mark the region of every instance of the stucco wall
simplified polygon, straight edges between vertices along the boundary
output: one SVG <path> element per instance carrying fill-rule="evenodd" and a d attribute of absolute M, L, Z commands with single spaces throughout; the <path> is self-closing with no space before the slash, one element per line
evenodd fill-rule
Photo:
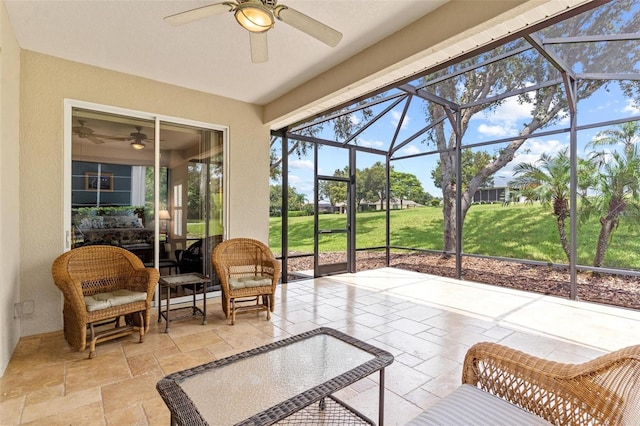
<path fill-rule="evenodd" d="M 0 376 L 4 372 L 20 336 L 20 318 L 14 318 L 14 304 L 20 301 L 20 254 L 19 221 L 20 214 L 18 176 L 19 155 L 18 140 L 19 136 L 20 50 L 7 15 L 4 3 L 0 3 L 0 200 L 0 258 L 2 262 L 0 273 Z"/>
<path fill-rule="evenodd" d="M 268 241 L 269 129 L 261 123 L 262 109 L 257 106 L 120 73 L 81 64 L 29 51 L 23 50 L 21 56 L 21 69 L 20 182 L 21 279 L 20 284 L 22 300 L 33 300 L 35 308 L 33 315 L 25 316 L 22 321 L 22 336 L 62 329 L 62 303 L 60 293 L 53 283 L 50 270 L 52 262 L 63 250 L 64 237 L 63 232 L 63 99 L 68 98 L 205 122 L 229 127 L 229 190 L 230 196 L 228 237 L 249 236 L 264 241 Z"/>

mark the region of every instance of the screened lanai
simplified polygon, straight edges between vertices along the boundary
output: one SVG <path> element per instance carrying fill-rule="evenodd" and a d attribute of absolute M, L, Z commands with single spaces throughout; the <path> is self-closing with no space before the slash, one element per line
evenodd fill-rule
<path fill-rule="evenodd" d="M 591 2 L 548 21 L 487 45 L 273 133 L 272 141 L 271 244 L 283 261 L 283 281 L 311 275 L 315 276 L 390 266 L 566 297 L 640 309 L 640 1 L 620 0 L 608 2 Z"/>

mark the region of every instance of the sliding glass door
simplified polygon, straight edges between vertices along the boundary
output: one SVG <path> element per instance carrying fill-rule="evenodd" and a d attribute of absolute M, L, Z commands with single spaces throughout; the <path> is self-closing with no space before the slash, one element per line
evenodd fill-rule
<path fill-rule="evenodd" d="M 210 264 L 210 252 L 223 238 L 225 227 L 225 128 L 178 119 L 77 102 L 69 100 L 67 116 L 70 144 L 69 174 L 66 193 L 68 201 L 67 249 L 89 245 L 104 244 L 119 246 L 136 254 L 145 265 L 159 268 L 161 275 L 198 272 L 211 279 L 210 291 L 218 290 L 217 281 Z M 172 300 L 180 301 L 182 294 L 172 294 Z"/>

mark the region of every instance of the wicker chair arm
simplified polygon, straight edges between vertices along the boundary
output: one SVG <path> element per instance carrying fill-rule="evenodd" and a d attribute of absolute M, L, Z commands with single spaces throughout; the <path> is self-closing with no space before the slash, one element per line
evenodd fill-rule
<path fill-rule="evenodd" d="M 150 294 L 151 299 L 154 293 L 155 288 L 159 280 L 159 270 L 149 267 L 147 268 L 138 268 L 133 270 L 128 278 L 127 282 L 125 285 L 127 289 L 134 291 L 145 292 Z"/>
<path fill-rule="evenodd" d="M 55 284 L 63 294 L 66 305 L 74 311 L 79 320 L 83 320 L 86 316 L 86 308 L 84 300 L 84 295 L 81 280 L 73 277 L 69 273 L 66 267 L 66 260 L 62 256 L 54 262 L 52 269 L 52 274 Z"/>
<path fill-rule="evenodd" d="M 73 318 L 76 323 L 84 324 L 87 319 L 87 311 L 81 283 L 79 280 L 75 280 L 68 276 L 64 277 L 64 278 L 58 275 L 55 280 L 55 284 L 62 292 L 64 299 L 64 305 L 68 315 Z"/>
<path fill-rule="evenodd" d="M 273 271 L 273 275 L 271 276 L 275 277 L 276 281 L 280 279 L 282 266 L 280 261 L 274 258 L 270 263 L 270 267 L 271 267 Z M 277 281 L 276 283 L 273 284 L 277 284 Z"/>
<path fill-rule="evenodd" d="M 262 260 L 259 266 L 261 267 L 263 273 L 274 277 L 274 276 L 279 278 L 281 270 L 281 262 L 274 258 Z"/>
<path fill-rule="evenodd" d="M 464 361 L 462 383 L 470 384 L 506 400 L 555 424 L 640 424 L 640 345 L 628 347 L 581 364 L 568 364 L 542 359 L 498 344 L 483 342 L 475 345 L 468 351 Z"/>

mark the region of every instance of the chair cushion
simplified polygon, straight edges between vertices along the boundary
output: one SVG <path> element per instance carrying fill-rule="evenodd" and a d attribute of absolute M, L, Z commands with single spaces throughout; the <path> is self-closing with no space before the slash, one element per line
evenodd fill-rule
<path fill-rule="evenodd" d="M 271 277 L 257 276 L 249 276 L 245 277 L 234 278 L 234 277 L 229 278 L 229 285 L 231 289 L 235 289 L 255 287 L 264 286 L 269 286 L 273 283 Z"/>
<path fill-rule="evenodd" d="M 413 426 L 449 426 L 453 425 L 460 426 L 483 425 L 502 426 L 525 425 L 550 425 L 545 420 L 518 407 L 502 399 L 481 390 L 474 386 L 464 384 L 449 395 L 437 402 L 420 415 L 407 424 Z"/>
<path fill-rule="evenodd" d="M 112 292 L 98 293 L 91 296 L 84 296 L 85 303 L 87 311 L 90 312 L 126 304 L 139 301 L 145 301 L 147 297 L 146 292 L 136 292 L 124 289 L 116 290 Z"/>

